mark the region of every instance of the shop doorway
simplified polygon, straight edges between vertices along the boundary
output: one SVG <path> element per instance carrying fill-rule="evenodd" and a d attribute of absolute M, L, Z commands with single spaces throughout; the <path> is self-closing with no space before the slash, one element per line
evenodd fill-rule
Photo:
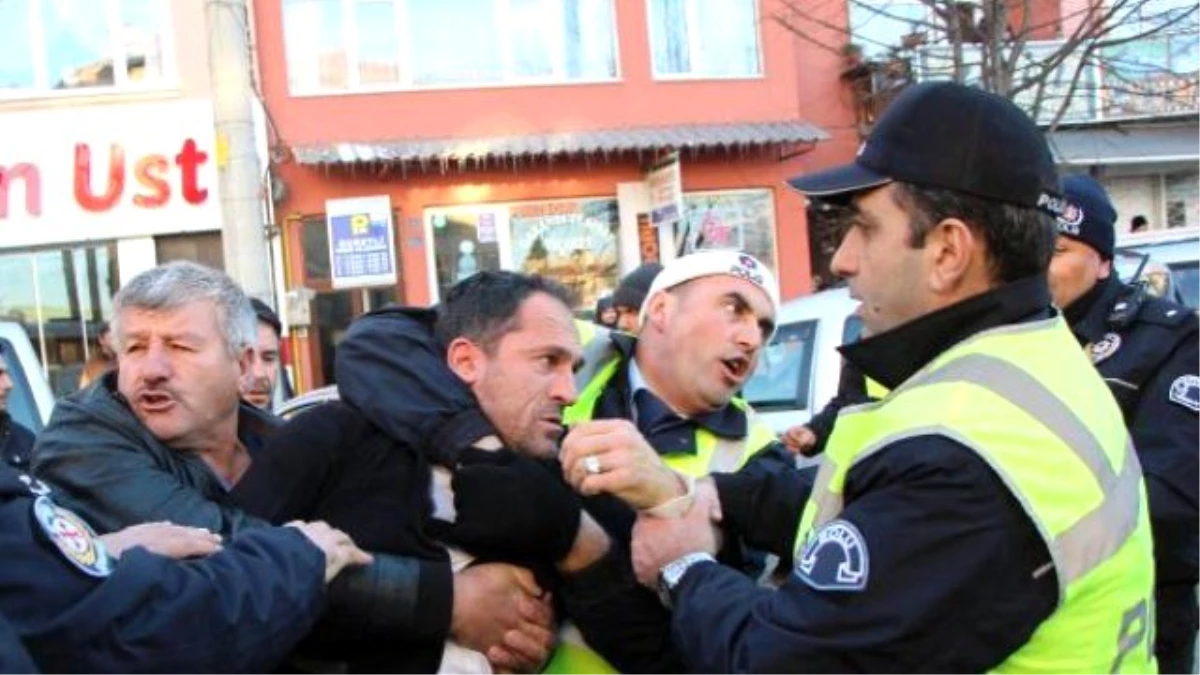
<path fill-rule="evenodd" d="M 289 271 L 295 281 L 292 286 L 304 286 L 314 291 L 311 307 L 311 321 L 306 348 L 297 354 L 297 358 L 309 358 L 314 380 L 307 388 L 312 389 L 335 383 L 334 365 L 336 348 L 353 320 L 366 312 L 394 303 L 405 302 L 401 287 L 401 270 L 393 285 L 356 289 L 333 289 L 331 277 L 328 232 L 324 214 L 318 214 L 289 222 L 289 234 L 294 243 L 287 250 L 299 259 L 289 264 Z M 394 214 L 393 223 L 400 222 L 398 214 Z M 399 241 L 399 233 L 394 234 Z"/>

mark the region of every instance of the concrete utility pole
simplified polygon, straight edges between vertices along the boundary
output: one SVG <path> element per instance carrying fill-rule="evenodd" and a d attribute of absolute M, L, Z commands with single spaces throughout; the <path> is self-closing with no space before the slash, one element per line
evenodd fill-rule
<path fill-rule="evenodd" d="M 222 240 L 225 270 L 250 295 L 272 302 L 270 267 L 262 205 L 262 170 L 256 148 L 252 107 L 255 96 L 252 78 L 250 24 L 246 0 L 206 0 L 205 8 L 215 127 L 219 147 L 224 148 L 225 162 L 219 169 L 219 185 L 222 213 Z"/>

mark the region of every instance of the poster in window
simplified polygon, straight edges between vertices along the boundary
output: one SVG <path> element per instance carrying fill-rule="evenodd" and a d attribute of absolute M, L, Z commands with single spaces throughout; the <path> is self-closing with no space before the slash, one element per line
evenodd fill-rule
<path fill-rule="evenodd" d="M 684 195 L 684 217 L 676 230 L 680 254 L 709 249 L 734 249 L 748 252 L 773 270 L 775 269 L 775 254 L 772 193 L 766 190 L 690 194 Z"/>
<path fill-rule="evenodd" d="M 499 248 L 496 235 L 498 218 L 503 215 L 501 207 L 479 206 L 464 206 L 441 209 L 431 209 L 426 212 L 433 238 L 433 253 L 439 296 L 443 298 L 452 285 L 482 270 L 496 270 L 501 268 Z"/>
<path fill-rule="evenodd" d="M 397 276 L 394 236 L 390 197 L 382 196 L 326 200 L 326 221 L 328 236 L 332 286 L 337 289 L 396 284 Z"/>
<path fill-rule="evenodd" d="M 618 244 L 619 218 L 616 199 L 595 199 L 591 200 L 571 200 L 515 204 L 510 207 L 510 221 L 512 240 L 513 270 L 543 275 L 557 280 L 573 292 L 578 308 L 593 308 L 597 299 L 615 288 L 619 275 Z"/>

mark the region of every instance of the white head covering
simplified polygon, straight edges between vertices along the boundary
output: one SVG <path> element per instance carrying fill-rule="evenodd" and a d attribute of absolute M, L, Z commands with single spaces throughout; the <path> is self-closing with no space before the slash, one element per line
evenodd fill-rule
<path fill-rule="evenodd" d="M 704 250 L 677 258 L 668 263 L 655 278 L 642 305 L 639 315 L 639 325 L 644 324 L 651 299 L 658 293 L 695 279 L 707 276 L 728 275 L 746 280 L 762 289 L 770 300 L 774 316 L 778 316 L 780 303 L 778 283 L 773 272 L 751 255 L 737 250 Z"/>

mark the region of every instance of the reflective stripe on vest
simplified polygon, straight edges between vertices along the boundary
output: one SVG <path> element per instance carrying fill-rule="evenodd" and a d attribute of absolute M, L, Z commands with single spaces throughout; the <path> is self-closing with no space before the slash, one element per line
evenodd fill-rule
<path fill-rule="evenodd" d="M 1148 624 L 1152 615 L 1153 562 L 1142 474 L 1117 407 L 1091 364 L 1079 356 L 1078 347 L 1061 318 L 987 331 L 956 345 L 882 400 L 842 410 L 797 531 L 797 556 L 809 535 L 842 512 L 844 482 L 850 467 L 899 440 L 932 434 L 951 438 L 987 461 L 1035 524 L 1050 553 L 1058 584 L 1058 607 L 1026 643 L 997 668 L 1006 671 L 1146 671 L 1154 668 Z"/>

